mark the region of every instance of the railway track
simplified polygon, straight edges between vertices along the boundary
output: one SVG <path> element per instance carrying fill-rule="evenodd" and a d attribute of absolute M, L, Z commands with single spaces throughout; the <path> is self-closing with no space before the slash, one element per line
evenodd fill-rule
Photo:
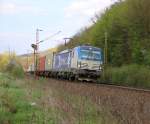
<path fill-rule="evenodd" d="M 111 84 L 97 83 L 93 82 L 95 83 L 91 82 L 85 81 L 71 81 L 63 79 L 58 79 L 50 78 L 46 78 L 49 79 L 53 79 L 59 81 L 70 83 L 72 83 L 80 85 L 80 84 L 93 86 L 100 87 L 104 87 L 112 89 L 116 89 L 132 91 L 144 93 L 145 92 L 146 93 L 150 93 L 150 89 L 138 88 L 133 87 L 123 86 Z"/>
<path fill-rule="evenodd" d="M 119 89 L 131 91 L 141 92 L 145 92 L 150 93 L 150 90 L 149 89 L 137 88 L 132 87 L 122 86 L 110 84 L 98 84 L 96 85 L 101 86 L 115 89 Z"/>
<path fill-rule="evenodd" d="M 58 80 L 61 81 L 66 81 L 64 82 L 68 81 L 66 82 L 71 83 L 82 84 L 87 85 L 100 87 L 104 87 L 112 89 L 117 89 L 124 90 L 128 91 L 126 90 L 131 91 L 132 91 L 144 93 L 145 92 L 146 93 L 150 93 L 150 89 L 138 88 L 126 86 L 123 86 L 111 84 L 97 83 L 90 82 L 84 81 L 74 81 L 62 80 Z"/>

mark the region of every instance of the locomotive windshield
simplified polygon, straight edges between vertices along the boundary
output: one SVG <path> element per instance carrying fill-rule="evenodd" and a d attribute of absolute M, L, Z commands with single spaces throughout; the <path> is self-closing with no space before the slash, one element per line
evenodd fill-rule
<path fill-rule="evenodd" d="M 91 47 L 81 47 L 80 52 L 80 59 L 89 60 L 97 61 L 101 61 L 102 59 L 101 54 L 101 50 L 99 48 Z"/>

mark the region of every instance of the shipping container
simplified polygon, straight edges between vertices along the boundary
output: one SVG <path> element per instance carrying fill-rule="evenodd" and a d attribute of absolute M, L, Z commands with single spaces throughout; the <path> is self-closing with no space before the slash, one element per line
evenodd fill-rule
<path fill-rule="evenodd" d="M 54 70 L 65 71 L 69 69 L 70 69 L 71 65 L 71 51 L 67 50 L 66 50 L 62 52 L 54 55 L 54 59 L 53 68 Z"/>
<path fill-rule="evenodd" d="M 45 57 L 40 57 L 38 63 L 38 71 L 45 71 L 45 61 L 46 57 L 44 56 Z"/>
<path fill-rule="evenodd" d="M 50 54 L 46 55 L 45 66 L 45 71 L 51 71 L 52 70 L 53 60 L 53 53 L 48 53 Z"/>

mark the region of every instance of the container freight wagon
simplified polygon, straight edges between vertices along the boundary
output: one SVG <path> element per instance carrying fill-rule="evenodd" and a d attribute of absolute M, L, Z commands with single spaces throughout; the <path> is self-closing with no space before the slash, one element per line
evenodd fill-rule
<path fill-rule="evenodd" d="M 38 75 L 42 75 L 40 76 L 44 75 L 45 71 L 45 63 L 46 57 L 44 56 L 45 57 L 40 57 L 38 61 L 38 68 L 37 69 L 38 73 L 37 71 Z"/>
<path fill-rule="evenodd" d="M 54 54 L 52 53 L 50 53 L 46 55 L 45 64 L 45 76 L 47 77 L 51 77 L 52 75 L 53 64 L 53 60 Z"/>

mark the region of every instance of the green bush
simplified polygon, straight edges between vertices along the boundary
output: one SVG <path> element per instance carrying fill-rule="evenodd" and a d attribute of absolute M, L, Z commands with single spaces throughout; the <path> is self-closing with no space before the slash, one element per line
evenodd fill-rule
<path fill-rule="evenodd" d="M 11 75 L 12 76 L 18 78 L 23 78 L 24 76 L 24 72 L 22 66 L 14 59 L 15 60 L 10 60 L 10 61 L 5 68 L 5 71 Z"/>
<path fill-rule="evenodd" d="M 128 65 L 127 67 L 127 65 L 120 67 L 109 67 L 105 70 L 104 75 L 101 79 L 101 81 L 102 81 L 106 83 L 110 83 L 118 85 L 129 86 L 137 87 L 142 88 L 150 88 L 150 71 L 149 67 L 140 65 L 133 64 L 135 65 Z"/>
<path fill-rule="evenodd" d="M 21 66 L 17 66 L 13 68 L 12 73 L 11 71 L 12 76 L 19 78 L 23 78 L 24 76 L 24 72 Z"/>

